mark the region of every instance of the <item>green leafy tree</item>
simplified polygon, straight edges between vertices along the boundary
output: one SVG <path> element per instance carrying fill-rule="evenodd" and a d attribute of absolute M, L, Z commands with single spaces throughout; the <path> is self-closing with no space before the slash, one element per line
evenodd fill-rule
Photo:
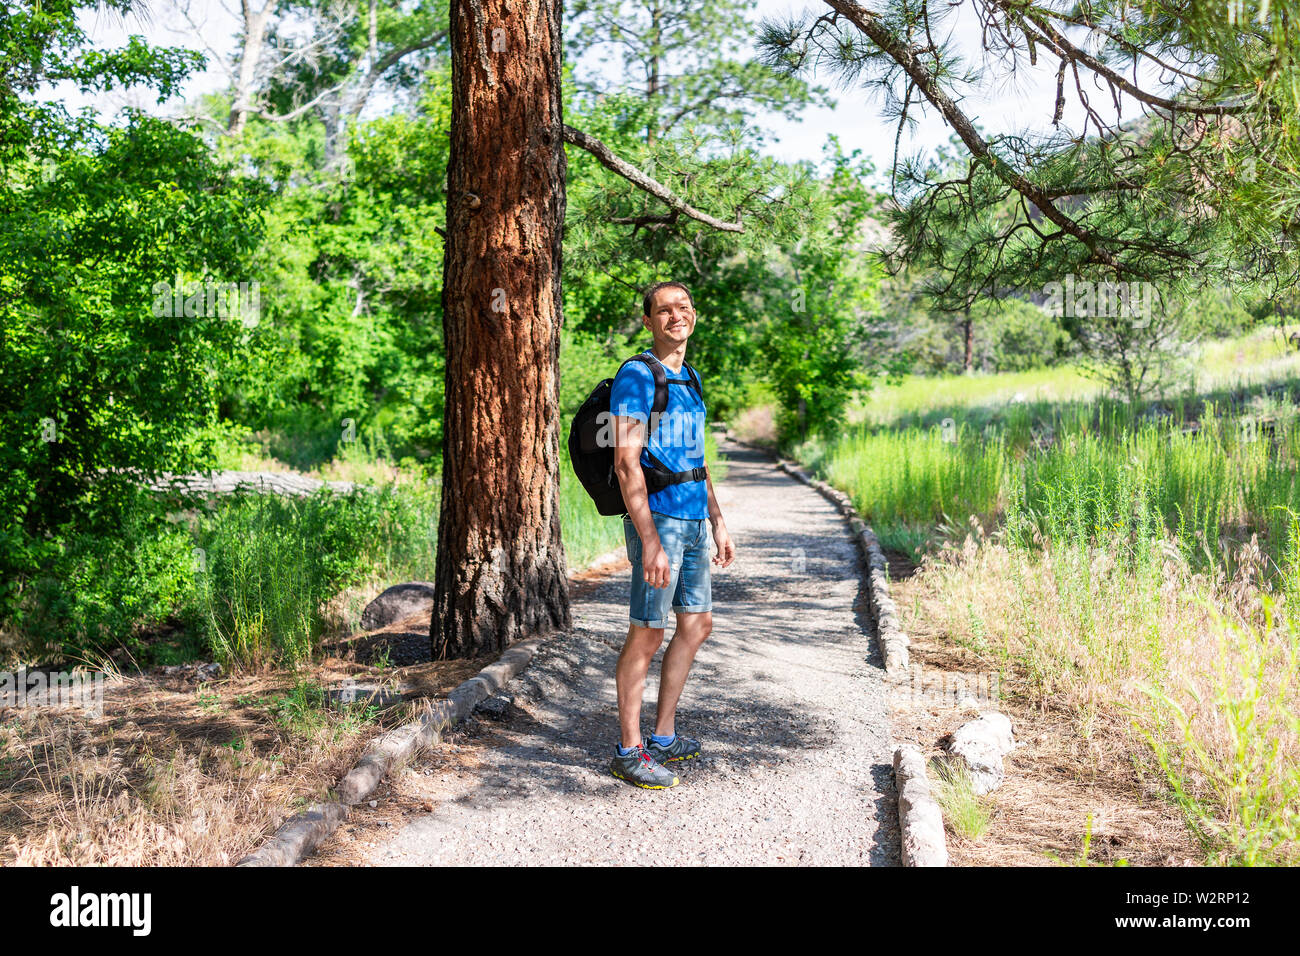
<path fill-rule="evenodd" d="M 347 178 L 325 176 L 318 182 L 296 184 L 292 170 L 312 169 L 294 137 L 284 137 L 282 128 L 252 120 L 239 145 L 255 155 L 272 155 L 281 144 L 290 160 L 282 180 L 273 163 L 265 163 L 279 195 L 268 216 L 266 239 L 256 258 L 266 291 L 255 362 L 227 382 L 223 412 L 246 429 L 267 432 L 273 453 L 303 468 L 328 460 L 339 451 L 344 419 L 350 419 L 357 435 L 383 436 L 394 457 L 433 461 L 440 446 L 443 402 L 441 316 L 442 237 L 439 223 L 444 221 L 450 89 L 446 69 L 431 72 L 415 114 L 396 113 L 360 123 L 349 134 Z"/>
<path fill-rule="evenodd" d="M 857 150 L 847 156 L 833 137 L 827 148 L 828 173 L 822 178 L 818 204 L 810 209 L 810 229 L 788 250 L 778 250 L 769 262 L 769 281 L 758 286 L 765 311 L 772 316 L 760 338 L 760 352 L 766 364 L 765 377 L 773 386 L 779 402 L 777 417 L 778 439 L 785 443 L 804 439 L 815 433 L 833 434 L 843 423 L 848 401 L 855 390 L 869 384 L 872 376 L 888 370 L 890 363 L 879 344 L 884 331 L 877 296 L 884 271 L 870 251 L 871 226 L 880 214 L 880 196 L 869 186 L 875 171 Z"/>
<path fill-rule="evenodd" d="M 612 353 L 623 358 L 641 334 L 641 291 L 652 282 L 670 277 L 689 284 L 700 319 L 692 344 L 692 360 L 710 373 L 710 411 L 724 415 L 738 404 L 755 371 L 758 336 L 767 317 L 754 313 L 751 289 L 767 281 L 760 266 L 773 245 L 794 243 L 807 227 L 806 209 L 815 197 L 816 182 L 808 165 L 780 163 L 758 152 L 765 136 L 758 119 L 765 110 L 795 119 L 808 105 L 826 102 L 825 90 L 796 79 L 778 77 L 742 52 L 751 31 L 743 4 L 728 2 L 701 6 L 675 1 L 643 5 L 620 2 L 581 2 L 567 6 L 565 38 L 568 63 L 614 64 L 619 80 L 596 67 L 566 74 L 566 116 L 641 171 L 670 188 L 684 203 L 666 208 L 662 197 L 629 187 L 627 179 L 589 152 L 569 149 L 569 194 L 565 228 L 565 319 L 583 333 L 608 342 Z"/>
<path fill-rule="evenodd" d="M 65 80 L 90 93 L 124 87 L 152 88 L 165 101 L 202 57 L 183 51 L 150 48 L 135 36 L 121 50 L 89 50 L 76 14 L 88 4 L 52 1 L 26 8 L 0 6 L 0 334 L 0 425 L 8 439 L 0 446 L 0 615 L 13 620 L 40 566 L 58 552 L 65 534 L 114 531 L 138 478 L 202 467 L 209 459 L 219 379 L 243 346 L 256 309 L 247 262 L 259 236 L 264 190 L 213 159 L 209 148 L 192 130 L 131 111 L 119 125 L 105 125 L 89 110 L 76 116 L 35 96 L 42 83 Z M 133 6 L 124 0 L 107 5 L 124 13 Z M 227 284 L 249 284 L 233 297 Z"/>

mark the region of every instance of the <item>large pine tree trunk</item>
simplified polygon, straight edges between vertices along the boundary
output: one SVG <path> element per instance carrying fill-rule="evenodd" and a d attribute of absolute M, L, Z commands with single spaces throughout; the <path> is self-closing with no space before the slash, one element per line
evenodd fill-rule
<path fill-rule="evenodd" d="M 431 634 L 434 658 L 462 658 L 494 653 L 525 637 L 571 626 L 566 567 L 558 513 L 559 422 L 557 369 L 561 318 L 561 235 L 564 215 L 566 163 L 562 145 L 560 0 L 452 0 L 453 105 L 443 297 L 446 367 L 443 478 Z"/>

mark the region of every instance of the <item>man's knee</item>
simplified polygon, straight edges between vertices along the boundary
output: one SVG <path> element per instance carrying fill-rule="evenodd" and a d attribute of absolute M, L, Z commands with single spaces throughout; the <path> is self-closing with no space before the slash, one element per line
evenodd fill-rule
<path fill-rule="evenodd" d="M 666 630 L 662 628 L 652 628 L 635 625 L 629 625 L 629 631 L 623 650 L 623 654 L 649 661 L 662 643 Z"/>
<path fill-rule="evenodd" d="M 712 627 L 712 615 L 710 610 L 705 612 L 684 613 L 678 614 L 678 625 L 675 635 L 686 637 L 697 646 L 705 641 L 711 633 Z"/>

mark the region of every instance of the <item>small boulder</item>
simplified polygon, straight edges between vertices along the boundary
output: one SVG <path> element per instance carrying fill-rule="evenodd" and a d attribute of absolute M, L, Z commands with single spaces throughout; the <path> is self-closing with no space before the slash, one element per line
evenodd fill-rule
<path fill-rule="evenodd" d="M 500 693 L 484 700 L 476 706 L 475 711 L 481 715 L 494 720 L 503 720 L 509 717 L 513 702 L 512 696 Z"/>
<path fill-rule="evenodd" d="M 969 772 L 975 792 L 982 795 L 991 792 L 1005 780 L 1003 757 L 1015 748 L 1011 722 L 1006 715 L 996 712 L 987 712 L 980 715 L 977 719 L 964 724 L 950 736 L 947 745 L 948 753 L 961 761 Z"/>
<path fill-rule="evenodd" d="M 360 622 L 363 630 L 370 630 L 385 627 L 406 617 L 421 613 L 429 617 L 432 613 L 435 585 L 428 582 L 409 582 L 390 587 L 369 603 L 363 611 Z"/>
<path fill-rule="evenodd" d="M 184 664 L 164 666 L 160 669 L 163 676 L 176 678 L 192 683 L 203 683 L 217 680 L 223 673 L 222 666 L 216 662 L 205 663 L 199 662 L 193 662 Z"/>
<path fill-rule="evenodd" d="M 340 687 L 325 689 L 325 697 L 328 705 L 336 709 L 345 709 L 352 705 L 373 706 L 383 711 L 403 702 L 405 693 L 414 689 L 408 684 L 393 685 L 367 682 L 362 684 L 350 678 L 343 681 Z"/>
<path fill-rule="evenodd" d="M 222 675 L 222 667 L 220 663 L 216 662 L 200 664 L 195 671 L 194 680 L 199 683 L 207 682 L 216 680 Z"/>

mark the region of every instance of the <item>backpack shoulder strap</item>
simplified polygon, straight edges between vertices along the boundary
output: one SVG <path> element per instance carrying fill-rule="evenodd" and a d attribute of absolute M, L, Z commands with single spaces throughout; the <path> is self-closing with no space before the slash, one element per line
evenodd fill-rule
<path fill-rule="evenodd" d="M 625 361 L 623 365 L 634 361 L 643 363 L 649 367 L 654 378 L 655 389 L 649 425 L 649 430 L 653 431 L 660 417 L 667 407 L 668 401 L 668 387 L 666 375 L 662 364 L 644 353 L 638 353 Z"/>
<path fill-rule="evenodd" d="M 694 388 L 701 400 L 703 400 L 701 379 L 695 369 L 688 363 L 684 363 L 689 375 Z"/>

